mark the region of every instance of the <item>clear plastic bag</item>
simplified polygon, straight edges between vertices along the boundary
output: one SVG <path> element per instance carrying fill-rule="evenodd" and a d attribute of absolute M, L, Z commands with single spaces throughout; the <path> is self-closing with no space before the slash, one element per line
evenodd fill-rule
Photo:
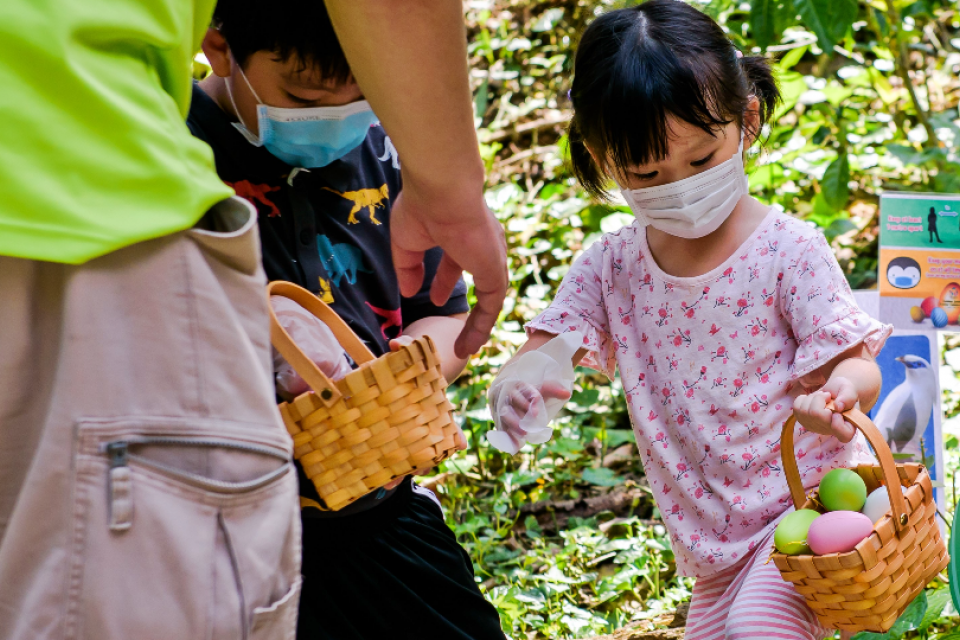
<path fill-rule="evenodd" d="M 583 333 L 572 331 L 557 336 L 536 350 L 525 353 L 503 367 L 488 391 L 488 403 L 496 428 L 486 434 L 488 442 L 495 448 L 506 453 L 515 454 L 524 443 L 539 444 L 549 441 L 552 436 L 552 428 L 548 425 L 567 401 L 562 398 L 544 398 L 541 391 L 546 384 L 565 389 L 569 395 L 572 390 L 575 377 L 572 359 L 583 343 Z M 511 402 L 511 396 L 518 393 L 522 395 L 530 402 L 530 408 L 520 416 Z M 505 422 L 518 424 L 516 430 L 507 428 Z"/>
<path fill-rule="evenodd" d="M 352 368 L 345 352 L 332 332 L 324 323 L 295 302 L 283 296 L 271 296 L 270 301 L 279 322 L 306 356 L 313 360 L 325 375 L 334 380 L 344 377 Z M 310 389 L 307 384 L 274 348 L 273 353 L 273 364 L 278 392 L 285 398 L 292 398 Z"/>

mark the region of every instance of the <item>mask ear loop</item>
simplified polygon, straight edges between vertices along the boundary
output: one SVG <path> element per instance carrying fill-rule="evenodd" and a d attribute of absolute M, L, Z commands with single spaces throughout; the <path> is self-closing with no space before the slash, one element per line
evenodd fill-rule
<path fill-rule="evenodd" d="M 225 82 L 229 99 L 242 128 L 237 127 L 251 143 L 259 145 L 262 144 L 258 136 L 254 136 L 245 123 L 239 109 L 238 109 L 233 95 L 232 84 L 229 78 Z M 231 62 L 236 64 L 242 78 L 243 78 L 249 89 L 257 101 L 258 106 L 263 104 L 261 100 L 249 81 L 244 72 L 241 65 L 234 59 L 231 52 Z"/>

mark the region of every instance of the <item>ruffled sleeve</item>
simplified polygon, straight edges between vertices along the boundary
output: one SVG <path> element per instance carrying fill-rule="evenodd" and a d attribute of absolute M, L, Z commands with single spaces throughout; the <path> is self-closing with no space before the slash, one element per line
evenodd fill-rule
<path fill-rule="evenodd" d="M 584 334 L 584 347 L 588 352 L 580 364 L 595 369 L 613 379 L 616 370 L 615 343 L 610 336 L 610 328 L 603 291 L 603 284 L 605 275 L 604 258 L 609 255 L 610 247 L 606 238 L 602 238 L 586 250 L 574 263 L 564 278 L 553 301 L 547 309 L 524 326 L 529 335 L 538 330 L 558 334 L 575 330 Z"/>
<path fill-rule="evenodd" d="M 863 312 L 856 303 L 848 283 L 836 260 L 831 248 L 822 234 L 818 232 L 809 242 L 798 247 L 794 255 L 788 257 L 781 284 L 780 297 L 781 310 L 789 322 L 798 345 L 791 378 L 797 380 L 814 373 L 834 358 L 859 344 L 863 344 L 872 357 L 877 355 L 892 332 L 893 326 L 882 323 Z"/>

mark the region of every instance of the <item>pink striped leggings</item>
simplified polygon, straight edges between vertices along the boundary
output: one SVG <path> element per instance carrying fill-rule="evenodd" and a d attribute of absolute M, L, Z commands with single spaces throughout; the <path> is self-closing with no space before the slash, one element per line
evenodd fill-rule
<path fill-rule="evenodd" d="M 685 640 L 821 640 L 833 632 L 821 627 L 815 615 L 790 583 L 784 582 L 773 562 L 767 563 L 772 543 L 772 535 L 751 554 L 732 567 L 710 576 L 696 580 L 686 627 Z"/>

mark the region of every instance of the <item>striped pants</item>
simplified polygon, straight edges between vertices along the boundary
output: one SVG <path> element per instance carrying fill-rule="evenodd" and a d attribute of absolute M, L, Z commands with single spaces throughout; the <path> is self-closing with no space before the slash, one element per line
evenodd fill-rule
<path fill-rule="evenodd" d="M 694 589 L 686 627 L 685 640 L 821 640 L 833 632 L 820 626 L 815 615 L 790 583 L 785 582 L 773 562 L 767 563 L 772 545 L 772 534 L 752 554 L 731 567 L 711 576 L 697 579 Z"/>

